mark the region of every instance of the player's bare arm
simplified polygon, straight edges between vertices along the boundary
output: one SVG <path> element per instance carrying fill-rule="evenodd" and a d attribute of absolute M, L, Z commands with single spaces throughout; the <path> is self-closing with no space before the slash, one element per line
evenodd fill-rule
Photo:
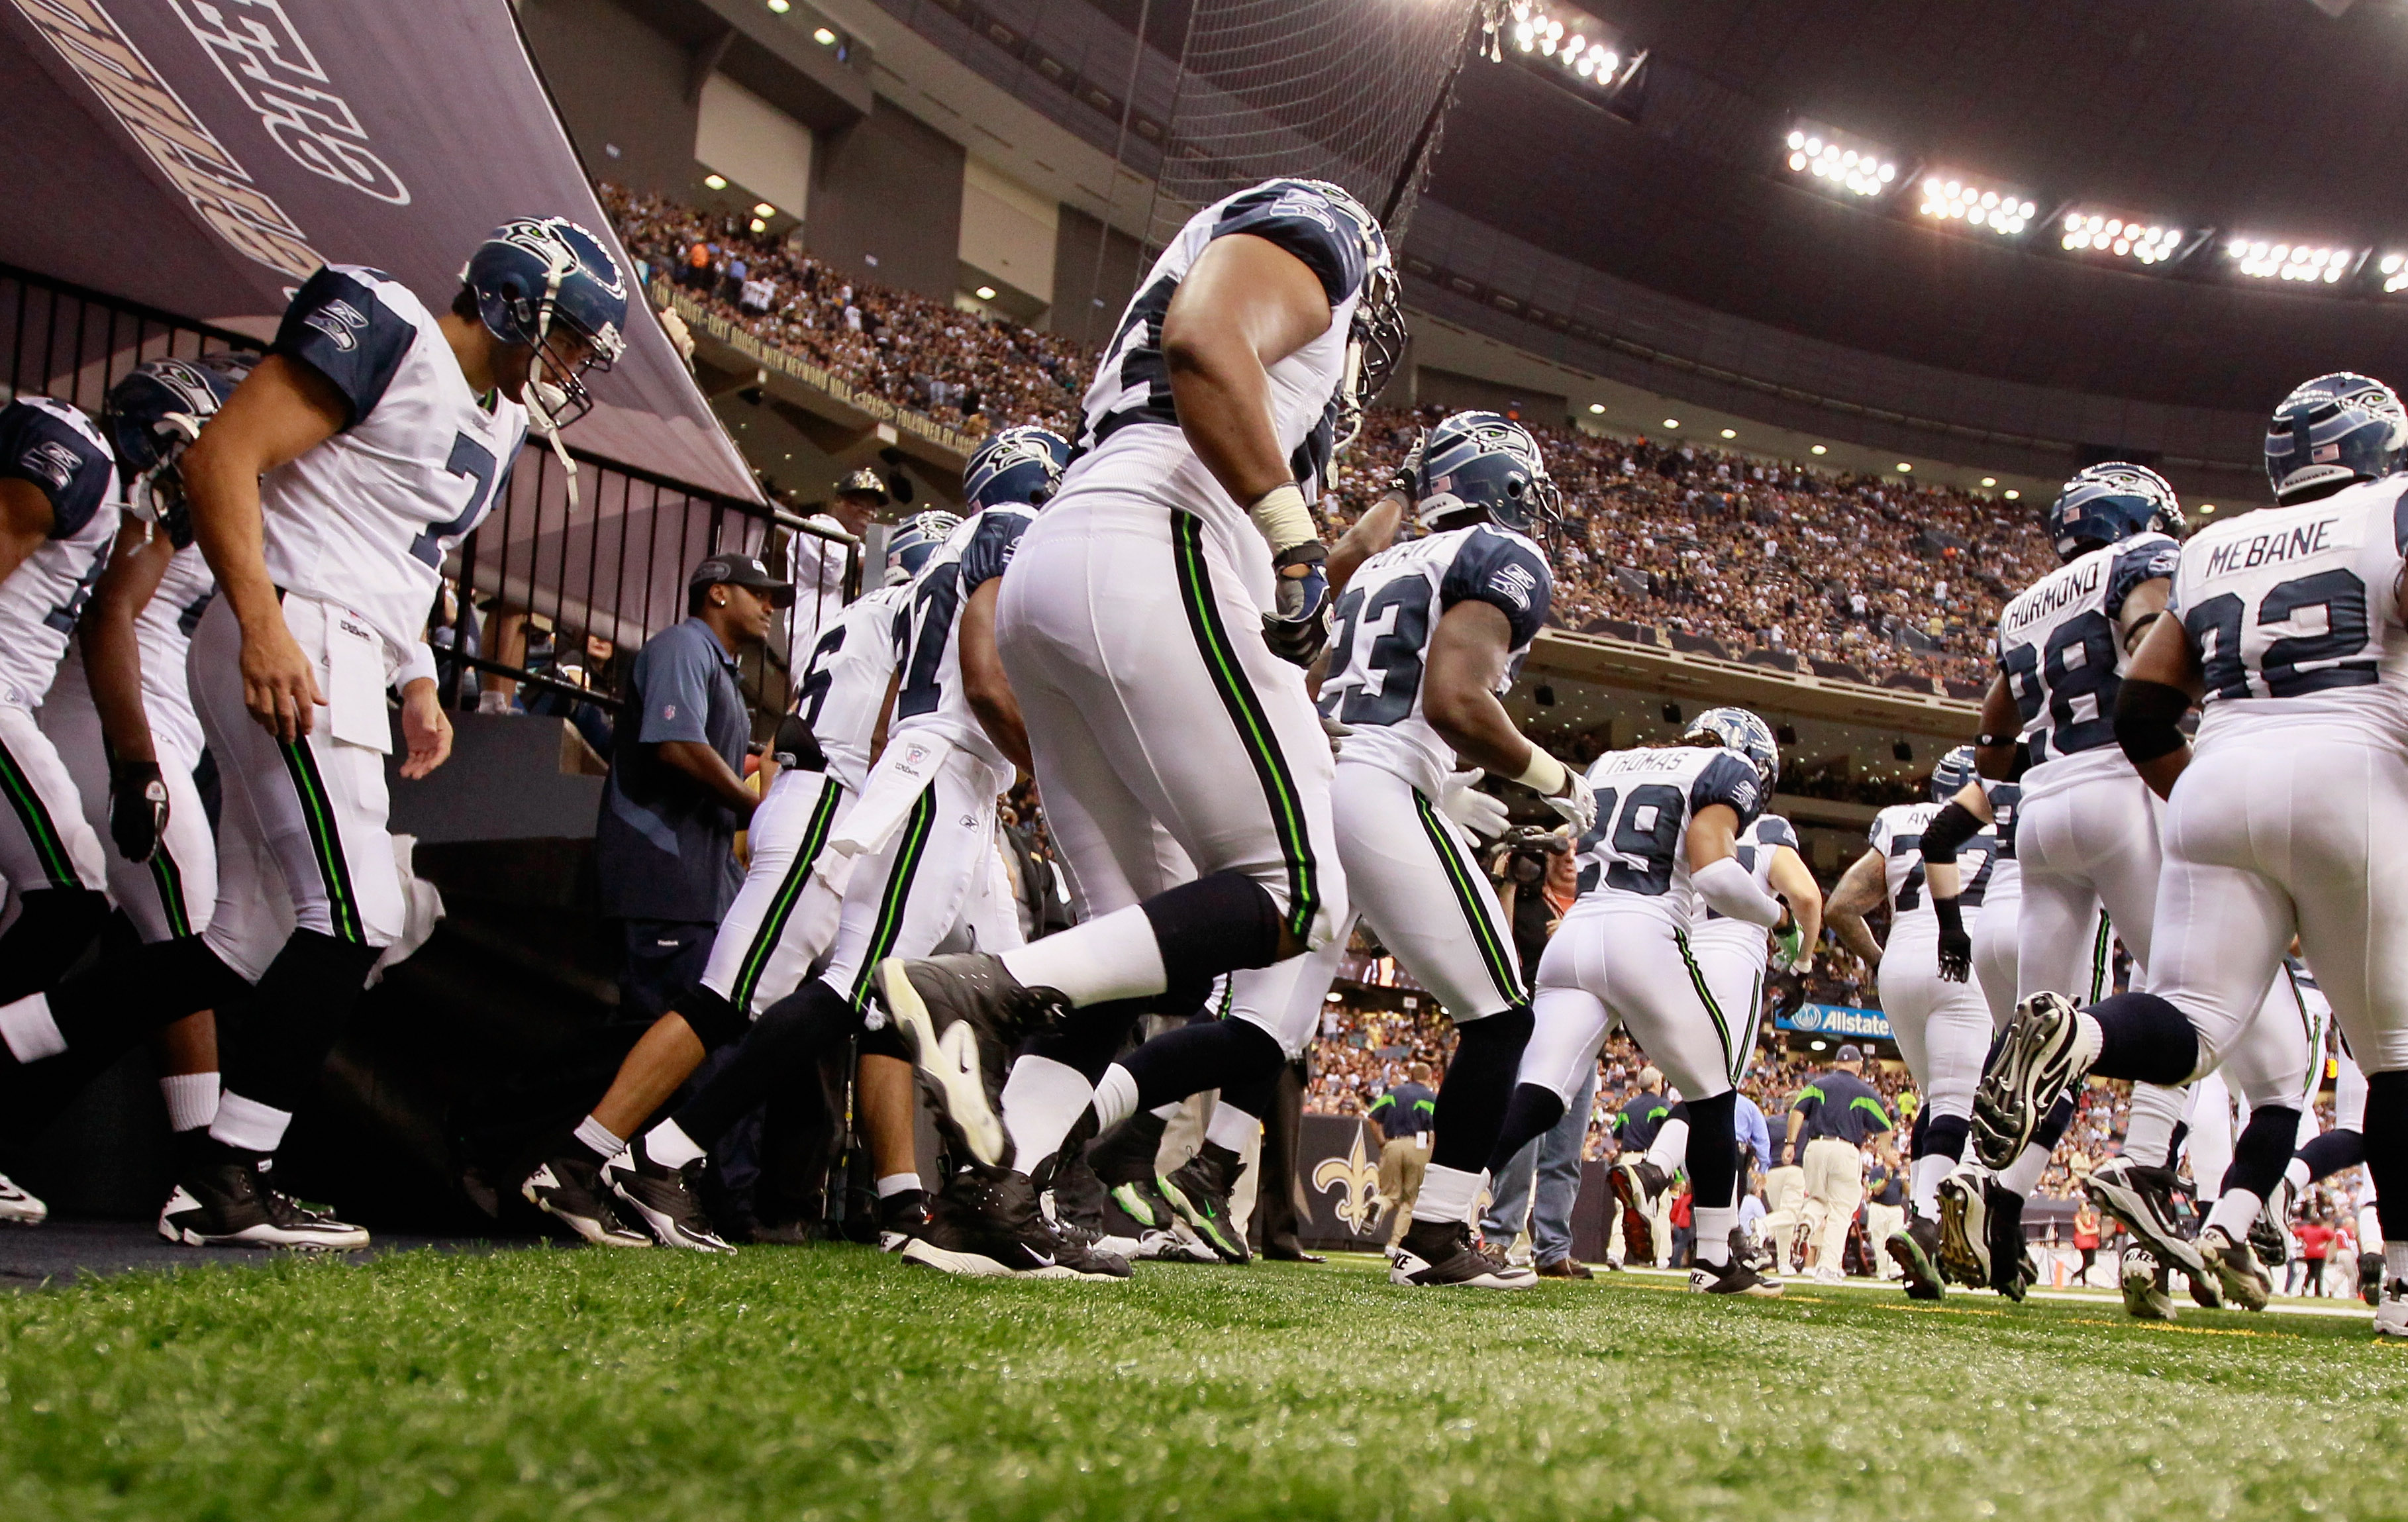
<path fill-rule="evenodd" d="M 431 677 L 416 677 L 404 684 L 401 691 L 400 718 L 406 750 L 398 770 L 405 780 L 421 780 L 448 761 L 453 742 L 453 728 L 439 700 L 437 682 Z"/>
<path fill-rule="evenodd" d="M 2191 757 L 2191 747 L 2175 727 L 2184 713 L 2204 695 L 2203 673 L 2187 632 L 2177 619 L 2162 618 L 2153 626 L 2131 659 L 2119 696 L 2115 717 L 2116 739 L 2144 782 L 2160 797 L 2168 797 Z"/>
<path fill-rule="evenodd" d="M 1869 849 L 1844 872 L 1824 906 L 1824 912 L 1840 942 L 1866 962 L 1868 969 L 1877 969 L 1885 951 L 1863 916 L 1882 901 L 1885 889 L 1885 864 L 1879 851 Z"/>
<path fill-rule="evenodd" d="M 39 488 L 27 481 L 14 479 L 0 481 L 0 582 L 15 571 L 48 538 L 55 520 L 50 502 Z"/>
<path fill-rule="evenodd" d="M 2014 774 L 2015 745 L 2021 727 L 2021 717 L 2005 672 L 1997 674 L 1984 698 L 1976 746 L 1976 765 L 1982 776 L 2003 781 Z"/>
<path fill-rule="evenodd" d="M 1518 776 L 1530 766 L 1535 747 L 1523 738 L 1497 696 L 1495 687 L 1505 672 L 1512 633 L 1505 612 L 1489 603 L 1466 600 L 1446 609 L 1431 637 L 1425 670 L 1425 716 L 1464 762 L 1507 777 Z"/>
<path fill-rule="evenodd" d="M 309 733 L 320 698 L 313 668 L 284 623 L 279 594 L 265 567 L 258 479 L 335 436 L 349 422 L 348 408 L 332 380 L 282 354 L 270 354 L 258 365 L 179 459 L 195 537 L 242 631 L 241 663 L 246 709 L 278 740 L 292 744 Z"/>
<path fill-rule="evenodd" d="M 961 611 L 957 635 L 959 664 L 966 696 L 989 739 L 1025 773 L 1034 770 L 1025 722 L 1002 665 L 996 643 L 995 612 L 1002 583 L 999 576 L 979 584 Z"/>
<path fill-rule="evenodd" d="M 2133 653 L 2165 610 L 2171 596 L 2172 582 L 2170 578 L 2153 578 L 2135 586 L 2126 598 L 2117 625 L 2120 644 L 2127 655 Z"/>
<path fill-rule="evenodd" d="M 1813 951 L 1818 942 L 1825 913 L 1823 895 L 1809 868 L 1795 849 L 1785 845 L 1775 847 L 1770 876 L 1771 887 L 1788 908 L 1807 949 L 1793 970 L 1801 976 L 1811 969 Z"/>
<path fill-rule="evenodd" d="M 1406 494 L 1393 486 L 1349 528 L 1331 548 L 1326 572 L 1333 595 L 1342 592 L 1364 562 L 1394 543 L 1409 503 Z"/>
<path fill-rule="evenodd" d="M 1268 366 L 1293 354 L 1328 330 L 1332 311 L 1321 280 L 1304 262 L 1267 239 L 1248 234 L 1234 234 L 1212 240 L 1180 284 L 1164 316 L 1161 343 L 1181 428 L 1199 460 L 1238 504 L 1248 507 L 1295 478 L 1273 426 Z"/>

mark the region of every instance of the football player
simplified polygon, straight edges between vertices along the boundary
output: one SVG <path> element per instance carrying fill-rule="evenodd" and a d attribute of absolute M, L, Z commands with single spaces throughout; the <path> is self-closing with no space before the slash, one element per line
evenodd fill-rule
<path fill-rule="evenodd" d="M 630 1051 L 603 1098 L 522 1183 L 522 1195 L 589 1242 L 606 1245 L 642 1245 L 650 1239 L 626 1230 L 598 1170 L 718 1047 L 739 1039 L 754 1018 L 793 991 L 826 954 L 836 933 L 843 893 L 818 867 L 828 841 L 856 804 L 871 762 L 874 736 L 890 696 L 895 670 L 892 623 L 909 596 L 908 582 L 960 522 L 953 513 L 931 510 L 907 520 L 887 538 L 884 583 L 831 616 L 796 678 L 793 705 L 774 738 L 777 774 L 746 828 L 749 857 L 744 883 L 716 933 L 702 979 L 652 1025 Z M 910 1073 L 866 1057 L 861 1086 L 865 1116 L 891 1117 L 898 1081 L 909 1132 Z M 919 1191 L 912 1168 L 882 1169 L 881 1195 L 908 1212 Z M 824 561 L 825 540 L 798 535 L 794 546 L 810 564 Z"/>
<path fill-rule="evenodd" d="M 298 1208 L 263 1175 L 380 953 L 405 929 L 406 905 L 387 824 L 384 755 L 394 744 L 384 692 L 400 690 L 405 778 L 424 776 L 448 757 L 451 740 L 423 631 L 439 591 L 442 557 L 483 519 L 534 419 L 551 442 L 592 404 L 581 378 L 620 356 L 628 308 L 626 278 L 602 242 L 565 219 L 522 219 L 497 229 L 471 253 L 450 308 L 437 315 L 397 281 L 364 266 L 326 266 L 296 291 L 269 351 L 180 460 L 196 538 L 222 589 L 194 631 L 190 676 L 203 731 L 227 782 L 220 835 L 220 904 L 202 938 L 166 942 L 61 984 L 35 1012 L 60 1061 L 79 1071 L 105 1062 L 139 1032 L 203 1007 L 218 1011 L 224 1080 L 208 1161 L 185 1169 L 179 1186 L 186 1243 L 342 1248 L 365 1243 L 365 1230 Z M 294 928 L 277 939 L 230 897 L 228 861 L 264 852 L 280 870 Z M 34 1112 L 56 1107 L 75 1084 L 0 1063 L 0 1080 Z"/>
<path fill-rule="evenodd" d="M 101 928 L 108 911 L 106 857 L 69 768 L 36 721 L 119 523 L 112 452 L 87 415 L 68 405 L 44 396 L 20 396 L 0 409 L 0 873 L 17 905 L 16 920 L 0 939 L 0 1033 L 8 1065 L 21 1069 L 57 1055 L 64 1046 L 40 991 L 81 955 Z M 43 1202 L 0 1176 L 0 1220 L 37 1222 L 48 1216 Z"/>
<path fill-rule="evenodd" d="M 1986 1160 L 2025 1146 L 2047 1109 L 2089 1073 L 2175 1085 L 2214 1070 L 2249 1034 L 2294 934 L 2368 1080 L 2366 1161 L 2383 1199 L 2386 1269 L 2375 1327 L 2383 1337 L 2408 1336 L 2408 1200 L 2396 1207 L 2408 1160 L 2408 1009 L 2401 932 L 2408 872 L 2381 848 L 2408 819 L 2408 609 L 2402 609 L 2401 467 L 2408 419 L 2391 388 L 2364 376 L 2339 373 L 2301 385 L 2273 413 L 2265 448 L 2277 506 L 2214 525 L 2183 548 L 2166 618 L 2149 634 L 2127 677 L 2114 718 L 2118 744 L 2154 792 L 2168 798 L 2162 920 L 2148 990 L 2113 997 L 2086 1010 L 2045 988 L 2021 1002 L 1977 1095 L 1974 1142 Z M 2287 1164 L 2298 1124 L 2297 1091 L 2252 1099 L 2252 1116 L 2197 1246 L 2227 1294 L 2245 1304 L 2263 1304 L 2268 1280 L 2244 1239 Z M 2196 742 L 2186 742 L 2176 725 L 2195 700 L 2205 710 Z"/>
<path fill-rule="evenodd" d="M 1584 890 L 1547 947 L 1539 969 L 1533 1031 L 1490 1163 L 1493 1170 L 1556 1122 L 1583 1085 L 1609 1030 L 1619 1021 L 1684 1095 L 1691 1125 L 1687 1147 L 1694 1195 L 1696 1259 L 1689 1285 L 1698 1292 L 1776 1296 L 1782 1285 L 1730 1254 L 1730 1237 L 1738 1221 L 1734 1087 L 1753 1050 L 1753 1034 L 1719 1003 L 1696 957 L 1689 934 L 1701 904 L 1768 931 L 1784 920 L 1785 910 L 1736 857 L 1737 835 L 1756 816 L 1778 761 L 1771 729 L 1753 712 L 1727 709 L 1700 716 L 1699 730 L 1678 746 L 1630 749 L 1603 756 L 1588 771 L 1598 819 L 1582 842 Z"/>

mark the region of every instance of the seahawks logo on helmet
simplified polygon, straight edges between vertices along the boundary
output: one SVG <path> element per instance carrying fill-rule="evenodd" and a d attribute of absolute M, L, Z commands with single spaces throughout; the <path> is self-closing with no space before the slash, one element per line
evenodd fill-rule
<path fill-rule="evenodd" d="M 2270 423 L 2264 447 L 2267 476 L 2280 504 L 2306 500 L 2354 481 L 2383 479 L 2408 466 L 2408 415 L 2398 395 L 2386 383 L 2362 374 L 2339 372 L 2315 379 L 2296 388 L 2276 409 Z"/>
<path fill-rule="evenodd" d="M 1741 754 L 1753 764 L 1768 792 L 1777 783 L 1780 767 L 1778 748 L 1772 729 L 1759 715 L 1738 707 L 1717 707 L 1699 713 L 1684 733 L 1684 740 L 1712 739 L 1727 749 Z"/>
<path fill-rule="evenodd" d="M 1069 460 L 1068 443 L 1048 429 L 1036 426 L 1014 426 L 992 435 L 971 453 L 964 471 L 965 501 L 974 510 L 1016 503 L 1040 508 L 1052 495 Z"/>
<path fill-rule="evenodd" d="M 257 356 L 228 351 L 194 357 L 146 360 L 110 388 L 99 421 L 117 460 L 132 512 L 139 520 L 163 524 L 178 544 L 190 542 L 184 495 L 175 467 L 182 452 L 253 368 Z"/>
<path fill-rule="evenodd" d="M 1949 750 L 1935 765 L 1929 781 L 1932 802 L 1946 803 L 1976 777 L 1975 754 L 1972 745 L 1960 745 Z"/>
<path fill-rule="evenodd" d="M 2047 533 L 2061 560 L 2070 561 L 2089 548 L 2114 544 L 2143 532 L 2154 531 L 2180 537 L 2186 525 L 2173 489 L 2160 475 L 2145 467 L 2123 462 L 2108 462 L 2087 467 L 2067 481 L 2046 514 Z"/>
<path fill-rule="evenodd" d="M 890 586 L 914 578 L 937 549 L 944 545 L 964 521 L 960 516 L 941 510 L 926 510 L 903 520 L 889 537 L 886 547 L 888 565 L 884 582 Z"/>
<path fill-rule="evenodd" d="M 1467 411 L 1451 415 L 1431 430 L 1423 446 L 1417 490 L 1419 521 L 1426 530 L 1462 526 L 1466 515 L 1480 514 L 1517 532 L 1531 533 L 1539 519 L 1553 520 L 1558 515 L 1558 491 L 1547 473 L 1541 449 L 1532 436 L 1517 423 L 1492 411 Z"/>
<path fill-rule="evenodd" d="M 626 278 L 617 260 L 595 235 L 566 218 L 517 218 L 494 230 L 469 256 L 460 279 L 475 294 L 480 320 L 503 343 L 535 348 L 546 362 L 527 390 L 544 431 L 556 434 L 593 406 L 581 380 L 587 368 L 610 369 L 624 353 L 629 298 Z M 564 337 L 586 347 L 582 360 L 570 365 L 562 345 Z"/>

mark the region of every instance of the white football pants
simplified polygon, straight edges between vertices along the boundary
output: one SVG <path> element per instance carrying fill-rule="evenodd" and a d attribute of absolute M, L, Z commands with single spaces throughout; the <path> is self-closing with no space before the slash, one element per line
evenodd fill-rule
<path fill-rule="evenodd" d="M 822 978 L 860 1008 L 866 1007 L 869 972 L 886 956 L 919 958 L 953 949 L 999 953 L 1024 943 L 1007 868 L 997 850 L 996 796 L 1010 779 L 968 751 L 956 749 L 945 758 L 885 847 L 854 862 L 845 888 L 838 925 Z M 874 767 L 864 792 L 874 783 L 880 769 Z M 881 765 L 898 753 L 892 746 Z"/>
<path fill-rule="evenodd" d="M 63 888 L 107 891 L 107 851 L 87 819 L 76 783 L 53 742 L 26 709 L 0 702 L 0 877 L 19 892 Z"/>
<path fill-rule="evenodd" d="M 855 796 L 831 775 L 790 768 L 780 772 L 747 826 L 749 860 L 744 883 L 716 933 L 701 983 L 750 1018 L 794 991 L 830 948 L 836 938 L 843 899 L 815 868 L 827 840 L 850 811 Z"/>
<path fill-rule="evenodd" d="M 1665 907 L 1620 897 L 1583 898 L 1568 912 L 1541 961 L 1534 1008 L 1535 1028 L 1520 1067 L 1517 1082 L 1550 1087 L 1569 1104 L 1580 1091 L 1609 1031 L 1618 1021 L 1687 1100 L 1709 1098 L 1733 1087 L 1751 1049 L 1735 1017 L 1722 1011 L 1689 944 L 1687 926 Z"/>
<path fill-rule="evenodd" d="M 1896 919 L 1877 973 L 1880 1000 L 1903 1059 L 1923 1097 L 1928 1114 L 1969 1118 L 1992 1036 L 1991 1010 L 1977 983 L 1943 980 L 1938 969 L 1938 923 L 1928 912 Z M 1994 912 L 1986 897 L 1983 906 L 1971 912 L 1974 935 Z"/>
<path fill-rule="evenodd" d="M 110 779 L 102 728 L 78 643 L 72 647 L 37 717 L 79 788 L 84 820 L 102 847 L 108 892 L 147 944 L 196 934 L 208 926 L 218 893 L 217 844 L 193 775 L 199 757 L 187 754 L 174 725 L 153 725 L 152 747 L 168 796 L 168 820 L 151 861 L 139 864 L 126 860 L 115 848 L 109 833 Z"/>

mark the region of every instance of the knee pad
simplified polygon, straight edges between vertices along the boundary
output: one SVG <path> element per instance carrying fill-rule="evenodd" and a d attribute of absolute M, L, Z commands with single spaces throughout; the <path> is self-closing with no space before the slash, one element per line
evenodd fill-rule
<path fill-rule="evenodd" d="M 2222 1189 L 2244 1188 L 2260 1197 L 2270 1194 L 2286 1170 L 2293 1152 L 2300 1123 L 2300 1113 L 2294 1109 L 2268 1105 L 2255 1110 L 2234 1144 L 2233 1157 L 2222 1180 Z"/>
<path fill-rule="evenodd" d="M 1154 932 L 1168 980 L 1173 987 L 1209 979 L 1230 969 L 1266 967 L 1278 959 L 1283 919 L 1277 903 L 1261 884 L 1240 872 L 1224 871 L 1207 875 L 1146 899 L 1141 906 Z"/>
<path fill-rule="evenodd" d="M 673 1012 L 680 1015 L 705 1048 L 713 1051 L 742 1037 L 748 1023 L 744 1015 L 724 997 L 707 987 L 697 986 L 673 1003 Z"/>

